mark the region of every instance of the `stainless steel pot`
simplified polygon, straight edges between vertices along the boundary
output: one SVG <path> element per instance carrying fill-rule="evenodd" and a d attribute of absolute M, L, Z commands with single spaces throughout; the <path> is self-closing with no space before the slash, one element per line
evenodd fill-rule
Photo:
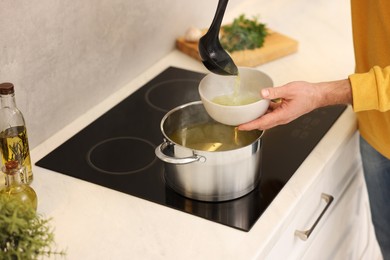
<path fill-rule="evenodd" d="M 158 158 L 164 162 L 165 172 L 165 179 L 168 185 L 177 192 L 189 198 L 205 201 L 222 201 L 234 199 L 242 196 L 253 190 L 257 185 L 261 175 L 260 168 L 262 139 L 263 131 L 255 130 L 248 132 L 234 130 L 234 141 L 235 148 L 222 151 L 211 151 L 210 146 L 205 145 L 201 145 L 196 149 L 190 147 L 185 139 L 185 134 L 180 142 L 174 141 L 173 137 L 177 131 L 185 131 L 192 127 L 206 124 L 225 126 L 216 122 L 207 114 L 201 101 L 197 101 L 183 105 L 172 110 L 165 115 L 161 122 L 161 130 L 164 136 L 164 142 L 157 147 L 155 151 Z M 209 133 L 206 133 L 205 138 L 209 139 Z M 210 139 L 204 142 L 210 144 Z M 217 143 L 221 140 L 216 140 L 212 143 Z"/>

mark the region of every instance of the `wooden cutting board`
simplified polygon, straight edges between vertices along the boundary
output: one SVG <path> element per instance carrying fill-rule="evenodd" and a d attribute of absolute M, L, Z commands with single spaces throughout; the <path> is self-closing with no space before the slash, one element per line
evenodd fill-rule
<path fill-rule="evenodd" d="M 254 67 L 274 60 L 296 52 L 297 52 L 298 48 L 298 42 L 295 40 L 287 36 L 271 30 L 269 30 L 264 42 L 264 45 L 260 48 L 255 49 L 251 50 L 246 50 L 238 51 L 231 53 L 231 56 L 237 66 L 241 66 Z M 189 42 L 185 40 L 184 36 L 183 36 L 176 39 L 176 46 L 179 50 L 188 55 L 200 61 L 201 60 L 198 51 L 198 42 Z"/>

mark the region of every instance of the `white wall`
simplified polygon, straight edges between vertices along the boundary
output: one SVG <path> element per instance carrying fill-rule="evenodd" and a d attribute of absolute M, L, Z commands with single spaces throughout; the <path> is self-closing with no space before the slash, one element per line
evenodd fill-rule
<path fill-rule="evenodd" d="M 9 81 L 15 83 L 17 103 L 26 118 L 31 149 L 42 142 L 110 94 L 123 86 L 173 49 L 176 37 L 182 35 L 191 24 L 203 29 L 209 27 L 219 0 L 67 0 L 41 0 L 37 1 L 19 0 L 0 0 L 0 82 Z M 340 72 L 340 77 L 346 77 L 345 72 L 353 63 L 352 44 L 349 52 L 339 46 L 351 41 L 350 26 L 350 18 L 347 14 L 349 7 L 349 1 L 325 1 L 320 8 L 311 8 L 309 13 L 301 14 L 317 2 L 309 0 L 230 0 L 223 23 L 229 22 L 243 12 L 248 16 L 259 15 L 261 21 L 272 29 L 293 37 L 300 42 L 299 53 L 288 58 L 263 65 L 263 69 L 273 68 L 280 73 L 271 76 L 277 84 L 297 79 L 286 78 L 285 70 L 300 70 L 302 80 L 331 80 L 316 77 L 314 71 L 326 69 Z M 316 43 L 317 48 L 306 48 L 305 43 L 317 41 L 317 34 L 327 35 L 328 31 L 338 35 L 329 44 Z M 300 59 L 306 57 L 301 63 L 311 64 L 309 70 L 290 67 L 289 59 Z M 321 66 L 323 58 L 335 60 L 334 67 L 325 69 Z M 318 21 L 321 12 L 329 13 L 337 19 Z M 319 32 L 314 24 L 326 24 L 326 30 Z M 341 63 L 336 57 L 345 57 Z M 332 48 L 333 56 L 327 55 Z"/>
<path fill-rule="evenodd" d="M 25 116 L 31 149 L 36 146 L 110 94 L 124 85 L 174 48 L 175 38 L 183 34 L 189 26 L 207 27 L 211 22 L 218 0 L 85 0 L 81 1 L 45 0 L 36 1 L 20 0 L 0 0 L 0 82 L 11 82 L 15 84 L 17 104 Z M 228 8 L 238 4 L 241 0 L 231 0 Z"/>

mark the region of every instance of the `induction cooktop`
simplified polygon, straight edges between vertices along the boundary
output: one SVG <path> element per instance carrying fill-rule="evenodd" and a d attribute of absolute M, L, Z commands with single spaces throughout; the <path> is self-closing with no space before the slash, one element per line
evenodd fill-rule
<path fill-rule="evenodd" d="M 185 198 L 174 191 L 165 183 L 163 163 L 155 155 L 154 150 L 163 140 L 160 128 L 161 119 L 171 109 L 189 102 L 200 100 L 197 87 L 204 74 L 175 67 L 169 67 L 79 132 L 38 161 L 35 165 L 51 170 L 53 174 L 63 174 L 96 184 L 155 203 L 178 210 L 244 231 L 249 231 L 286 183 L 344 110 L 346 106 L 335 106 L 318 109 L 286 125 L 279 126 L 265 132 L 263 138 L 261 172 L 262 177 L 258 185 L 252 192 L 238 199 L 222 202 L 204 202 Z"/>

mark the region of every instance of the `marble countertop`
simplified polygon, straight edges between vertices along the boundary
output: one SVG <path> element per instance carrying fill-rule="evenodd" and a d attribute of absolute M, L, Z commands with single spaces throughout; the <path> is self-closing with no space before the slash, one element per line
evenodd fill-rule
<path fill-rule="evenodd" d="M 271 249 L 283 227 L 283 219 L 293 210 L 297 200 L 313 182 L 329 158 L 336 152 L 343 140 L 352 136 L 356 130 L 356 121 L 353 113 L 349 107 L 324 137 L 249 232 L 244 232 L 185 213 L 61 174 L 54 174 L 48 170 L 35 166 L 33 187 L 39 196 L 39 212 L 48 217 L 52 217 L 52 224 L 55 229 L 56 240 L 58 247 L 67 249 L 67 259 L 252 259 L 261 258 Z M 298 1 L 305 6 L 304 10 L 289 4 L 289 10 L 283 7 L 286 1 L 276 1 L 266 5 L 269 11 L 265 18 L 271 28 L 299 40 L 299 52 L 257 67 L 272 77 L 276 86 L 295 80 L 321 81 L 345 78 L 353 72 L 353 56 L 348 2 L 344 3 L 334 0 L 322 0 L 316 3 L 309 1 Z M 93 108 L 83 114 L 72 123 L 32 150 L 31 155 L 34 163 L 138 88 L 169 66 L 175 66 L 196 71 L 207 72 L 201 63 L 175 50 L 162 59 L 121 89 Z M 252 9 L 255 1 L 245 1 L 240 10 Z M 280 7 L 282 13 L 278 16 L 276 11 Z"/>

